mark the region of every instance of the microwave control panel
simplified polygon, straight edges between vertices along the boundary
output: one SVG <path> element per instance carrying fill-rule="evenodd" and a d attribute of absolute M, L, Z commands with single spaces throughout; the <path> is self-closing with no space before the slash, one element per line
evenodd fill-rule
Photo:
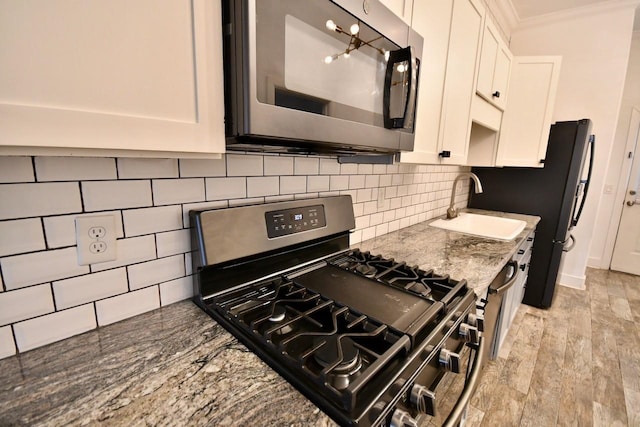
<path fill-rule="evenodd" d="M 274 238 L 301 232 L 320 228 L 326 226 L 326 221 L 324 209 L 323 205 L 317 205 L 269 212 L 265 213 L 267 232 L 269 238 Z"/>

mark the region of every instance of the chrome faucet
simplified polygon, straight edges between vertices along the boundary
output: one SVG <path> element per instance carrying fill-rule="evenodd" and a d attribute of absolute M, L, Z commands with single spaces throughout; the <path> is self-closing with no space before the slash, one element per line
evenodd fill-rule
<path fill-rule="evenodd" d="M 454 208 L 456 189 L 458 183 L 460 179 L 467 178 L 471 178 L 474 182 L 474 187 L 475 193 L 482 193 L 483 191 L 481 183 L 478 177 L 473 173 L 469 172 L 465 172 L 458 175 L 455 179 L 453 183 L 450 205 L 447 211 L 447 219 L 452 219 L 458 216 L 458 211 Z"/>

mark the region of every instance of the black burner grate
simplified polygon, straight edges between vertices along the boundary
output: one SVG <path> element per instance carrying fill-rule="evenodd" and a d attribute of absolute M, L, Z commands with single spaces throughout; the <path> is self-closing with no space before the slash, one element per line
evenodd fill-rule
<path fill-rule="evenodd" d="M 385 324 L 325 297 L 290 280 L 279 278 L 240 289 L 214 298 L 211 306 L 221 312 L 225 317 L 241 326 L 247 334 L 262 342 L 274 355 L 315 384 L 321 393 L 347 410 L 352 411 L 357 403 L 357 396 L 362 393 L 374 393 L 393 371 L 392 365 L 400 363 L 410 349 L 409 337 Z"/>

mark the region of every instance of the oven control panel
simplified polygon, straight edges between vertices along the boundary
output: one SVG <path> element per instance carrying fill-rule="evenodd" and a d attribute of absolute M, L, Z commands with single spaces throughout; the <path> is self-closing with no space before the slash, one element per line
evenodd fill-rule
<path fill-rule="evenodd" d="M 276 211 L 266 212 L 265 217 L 268 237 L 271 238 L 279 237 L 296 233 L 320 228 L 326 226 L 326 219 L 323 205 L 315 205 Z"/>

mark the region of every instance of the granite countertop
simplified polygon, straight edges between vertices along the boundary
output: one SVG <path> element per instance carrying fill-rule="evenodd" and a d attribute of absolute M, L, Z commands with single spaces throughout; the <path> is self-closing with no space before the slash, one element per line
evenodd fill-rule
<path fill-rule="evenodd" d="M 0 361 L 0 425 L 127 425 L 217 425 L 326 426 L 335 425 L 327 416 L 190 301 L 184 301 Z M 486 286 L 513 254 L 519 244 L 535 226 L 538 217 L 506 214 L 527 221 L 527 228 L 513 242 L 503 242 L 464 235 L 430 227 L 427 221 L 357 245 L 361 248 L 450 274 L 453 279 L 466 278 L 471 286 L 478 290 Z"/>
<path fill-rule="evenodd" d="M 429 226 L 429 223 L 439 218 L 420 223 L 383 236 L 365 241 L 355 246 L 370 252 L 403 261 L 409 264 L 431 269 L 440 274 L 449 274 L 451 278 L 457 280 L 466 279 L 469 287 L 473 288 L 480 295 L 489 285 L 493 279 L 513 256 L 520 245 L 536 226 L 540 219 L 536 216 L 507 213 L 475 209 L 464 209 L 463 212 L 487 214 L 526 221 L 525 229 L 512 241 L 504 241 L 468 235 Z"/>

